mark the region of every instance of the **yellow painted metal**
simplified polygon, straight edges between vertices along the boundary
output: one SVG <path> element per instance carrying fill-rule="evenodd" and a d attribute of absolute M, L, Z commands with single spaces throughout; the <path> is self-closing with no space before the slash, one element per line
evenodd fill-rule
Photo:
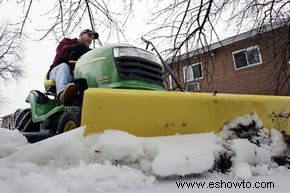
<path fill-rule="evenodd" d="M 48 77 L 48 73 L 46 73 L 44 79 L 44 85 L 45 87 L 52 86 L 56 86 L 56 84 L 54 80 L 49 80 Z"/>
<path fill-rule="evenodd" d="M 64 128 L 64 132 L 66 132 L 72 130 L 76 128 L 76 125 L 73 121 L 69 121 L 65 124 Z"/>
<path fill-rule="evenodd" d="M 92 88 L 85 91 L 81 119 L 82 125 L 86 125 L 85 135 L 110 129 L 114 129 L 123 130 L 138 136 L 163 136 L 177 134 L 185 134 L 209 132 L 218 132 L 225 123 L 238 116 L 256 112 L 261 119 L 265 128 L 276 128 L 280 130 L 285 130 L 289 135 L 290 131 L 289 113 L 290 111 L 290 97 L 276 96 L 242 95 L 226 94 L 196 93 L 192 93 L 160 91 L 113 89 Z"/>

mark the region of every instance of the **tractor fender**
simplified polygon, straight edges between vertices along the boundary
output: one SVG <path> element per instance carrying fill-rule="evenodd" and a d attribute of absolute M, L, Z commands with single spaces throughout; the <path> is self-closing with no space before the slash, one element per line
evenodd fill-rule
<path fill-rule="evenodd" d="M 31 108 L 32 120 L 34 123 L 37 122 L 43 121 L 49 117 L 55 114 L 55 113 L 62 112 L 67 110 L 67 107 L 64 106 L 59 103 L 56 98 L 51 99 L 45 94 L 37 90 L 31 90 L 25 101 L 30 104 Z"/>

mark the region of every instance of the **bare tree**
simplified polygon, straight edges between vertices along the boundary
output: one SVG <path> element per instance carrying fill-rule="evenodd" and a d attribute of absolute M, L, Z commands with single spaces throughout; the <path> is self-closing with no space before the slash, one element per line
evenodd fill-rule
<path fill-rule="evenodd" d="M 272 25 L 279 21 L 284 22 L 285 25 L 289 24 L 290 13 L 289 8 L 290 0 L 200 0 L 196 1 L 190 0 L 163 0 L 153 1 L 147 0 L 148 4 L 152 10 L 152 18 L 148 21 L 151 25 L 155 25 L 155 29 L 151 29 L 144 35 L 158 43 L 157 47 L 161 49 L 163 54 L 166 58 L 170 57 L 172 63 L 182 54 L 194 50 L 198 50 L 197 54 L 211 50 L 211 43 L 218 41 L 219 43 L 224 31 L 220 32 L 216 26 L 227 24 L 228 26 L 227 31 L 235 29 L 236 34 L 246 30 L 261 28 L 261 32 L 264 25 Z M 49 35 L 53 35 L 57 40 L 64 36 L 70 35 L 76 28 L 80 28 L 84 25 L 90 25 L 92 29 L 96 29 L 103 34 L 106 34 L 107 39 L 113 36 L 126 38 L 123 34 L 124 28 L 128 19 L 133 16 L 133 8 L 134 0 L 124 0 L 118 3 L 119 6 L 115 6 L 117 1 L 105 0 L 100 1 L 96 0 L 55 0 L 52 8 L 42 15 L 50 17 L 49 23 L 45 29 L 39 29 L 44 33 L 40 39 L 46 38 Z M 34 0 L 18 0 L 17 3 L 23 6 L 23 16 L 19 22 L 21 35 L 24 30 L 28 21 L 33 20 L 30 16 L 31 11 L 33 11 L 33 5 L 42 2 Z M 277 93 L 282 84 L 287 84 L 288 77 L 277 75 Z M 204 70 L 210 77 L 214 74 L 206 69 L 215 67 L 207 66 Z M 282 70 L 278 73 L 285 72 L 286 66 L 278 66 Z M 288 54 L 289 46 L 285 45 L 285 55 Z M 212 61 L 211 56 L 205 56 L 207 61 Z M 282 58 L 288 59 L 286 55 Z M 177 64 L 175 70 L 179 69 Z"/>
<path fill-rule="evenodd" d="M 225 25 L 232 30 L 235 29 L 237 35 L 242 30 L 249 30 L 262 27 L 266 24 L 273 24 L 280 20 L 286 25 L 290 18 L 289 6 L 290 0 L 248 0 L 244 1 L 240 0 L 201 0 L 197 1 L 185 0 L 173 0 L 169 1 L 163 0 L 159 0 L 156 5 L 157 9 L 152 13 L 152 17 L 149 23 L 154 23 L 157 27 L 149 31 L 146 35 L 167 45 L 170 45 L 169 48 L 162 50 L 176 55 L 180 51 L 185 51 L 188 49 L 193 49 L 205 47 L 214 41 L 219 41 L 222 34 L 218 34 L 217 30 L 217 24 L 221 25 Z M 220 20 L 225 21 L 224 23 L 219 23 Z M 220 32 L 224 33 L 225 31 Z"/>
<path fill-rule="evenodd" d="M 11 78 L 15 79 L 15 78 L 19 77 L 23 74 L 23 70 L 20 64 L 23 57 L 22 52 L 22 42 L 20 37 L 19 39 L 19 32 L 11 25 L 5 24 L 7 25 L 4 25 L 0 26 L 0 80 L 7 80 Z"/>
<path fill-rule="evenodd" d="M 273 23 L 284 18 L 290 18 L 289 7 L 290 0 L 206 0 L 201 0 L 197 1 L 187 0 L 164 0 L 152 1 L 148 0 L 148 4 L 151 5 L 149 9 L 155 8 L 152 13 L 152 17 L 149 22 L 157 27 L 145 34 L 155 40 L 163 43 L 164 47 L 163 52 L 175 55 L 182 52 L 196 48 L 202 48 L 208 45 L 213 41 L 219 41 L 220 34 L 216 30 L 216 24 L 222 19 L 226 21 L 229 26 L 234 26 L 237 33 L 246 28 L 251 29 L 263 26 L 264 24 Z M 83 23 L 90 24 L 93 29 L 97 27 L 99 31 L 107 31 L 107 39 L 113 35 L 121 36 L 127 21 L 133 14 L 133 8 L 134 0 L 124 0 L 118 3 L 116 7 L 116 1 L 106 0 L 101 1 L 93 0 L 55 0 L 53 8 L 42 14 L 49 17 L 50 21 L 46 29 L 41 29 L 44 33 L 40 39 L 47 37 L 48 34 L 53 34 L 57 39 L 70 34 Z M 31 11 L 33 11 L 33 4 L 37 3 L 41 4 L 41 2 L 34 0 L 18 0 L 17 3 L 23 6 L 23 16 L 19 22 L 21 26 L 21 33 L 22 33 L 28 20 L 33 20 L 30 16 Z"/>
<path fill-rule="evenodd" d="M 289 6 L 290 0 L 212 0 L 201 0 L 197 1 L 185 0 L 173 0 L 169 1 L 163 0 L 159 0 L 156 4 L 151 7 L 157 7 L 152 14 L 150 23 L 154 23 L 156 27 L 144 35 L 159 43 L 159 47 L 163 47 L 163 54 L 170 58 L 170 63 L 174 63 L 173 68 L 178 77 L 182 77 L 179 70 L 181 65 L 179 60 L 181 55 L 196 50 L 196 53 L 187 54 L 187 60 L 194 55 L 211 51 L 210 45 L 214 42 L 221 42 L 221 37 L 224 38 L 224 34 L 233 29 L 232 36 L 245 31 L 256 29 L 262 33 L 265 25 L 271 26 L 274 32 L 274 27 L 275 23 L 280 22 L 282 26 L 289 26 L 290 18 Z M 281 59 L 276 65 L 281 69 L 276 72 L 276 92 L 278 93 L 280 88 L 286 84 L 289 77 L 285 77 L 287 68 L 285 60 L 289 59 L 289 41 L 283 41 L 287 44 L 283 46 L 284 50 L 283 55 L 277 53 L 277 58 Z M 213 76 L 212 72 L 208 71 L 209 67 L 214 69 L 214 66 L 207 66 L 203 69 L 209 78 Z M 214 62 L 210 55 L 204 55 L 204 61 L 210 61 L 213 65 Z M 218 26 L 227 24 L 227 28 L 223 31 L 219 31 Z"/>
<path fill-rule="evenodd" d="M 123 30 L 126 23 L 132 12 L 133 0 L 125 1 L 120 2 L 120 8 L 113 5 L 117 2 L 112 2 L 109 0 L 104 0 L 100 1 L 96 0 L 56 0 L 51 2 L 55 4 L 52 8 L 42 15 L 51 19 L 45 22 L 48 22 L 47 28 L 37 30 L 44 32 L 40 40 L 47 37 L 49 35 L 53 35 L 57 41 L 58 40 L 63 37 L 71 34 L 76 28 L 79 29 L 84 25 L 89 26 L 93 29 L 96 29 L 100 32 L 105 32 L 106 37 L 102 37 L 107 39 L 113 36 L 117 36 L 119 39 L 123 34 Z M 23 6 L 24 14 L 20 22 L 17 23 L 21 25 L 21 33 L 23 32 L 28 21 L 29 20 L 33 21 L 33 18 L 30 18 L 30 14 L 33 9 L 33 4 L 41 4 L 41 2 L 33 0 L 20 0 L 16 2 Z"/>

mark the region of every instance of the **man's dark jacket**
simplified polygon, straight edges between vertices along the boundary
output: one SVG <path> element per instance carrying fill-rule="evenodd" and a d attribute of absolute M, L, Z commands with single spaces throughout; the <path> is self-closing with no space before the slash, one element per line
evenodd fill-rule
<path fill-rule="evenodd" d="M 69 60 L 76 60 L 85 53 L 90 50 L 85 44 L 81 44 L 77 38 L 72 39 L 68 38 L 64 38 L 59 44 L 57 47 L 56 51 L 56 55 L 52 64 L 50 67 L 50 70 L 56 66 L 62 63 L 64 63 L 69 64 Z M 73 71 L 74 66 L 75 65 L 69 65 Z"/>

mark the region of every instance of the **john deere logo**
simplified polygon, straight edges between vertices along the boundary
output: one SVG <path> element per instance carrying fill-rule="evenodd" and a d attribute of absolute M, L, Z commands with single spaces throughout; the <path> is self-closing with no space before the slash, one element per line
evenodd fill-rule
<path fill-rule="evenodd" d="M 108 75 L 104 75 L 100 77 L 99 81 L 108 81 L 109 80 L 109 76 Z"/>

